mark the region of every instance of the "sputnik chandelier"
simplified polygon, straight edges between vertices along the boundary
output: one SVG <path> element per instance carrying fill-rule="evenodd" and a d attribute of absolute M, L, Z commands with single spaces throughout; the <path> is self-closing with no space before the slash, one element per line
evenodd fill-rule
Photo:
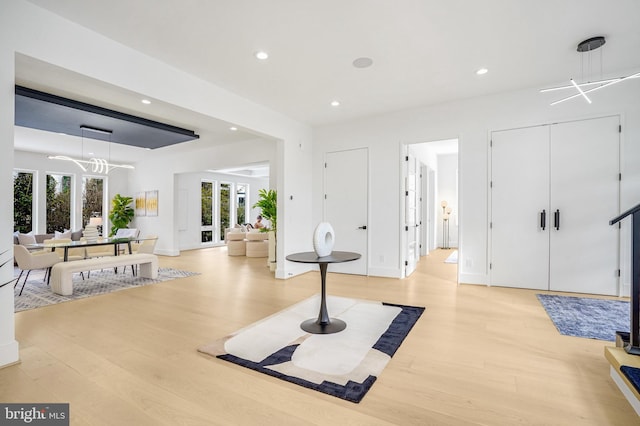
<path fill-rule="evenodd" d="M 107 174 L 111 171 L 116 168 L 134 169 L 134 166 L 125 164 L 120 165 L 111 163 L 106 159 L 93 157 L 88 159 L 84 159 L 84 151 L 82 159 L 76 159 L 63 155 L 47 156 L 50 159 L 69 161 L 73 162 L 85 172 L 87 172 L 89 167 L 91 168 L 91 172 L 96 173 L 102 173 Z M 80 126 L 82 133 L 83 152 L 84 150 L 84 143 L 85 131 L 89 131 L 110 136 L 109 137 L 109 154 L 110 152 L 111 143 L 110 138 L 113 131 L 109 130 L 99 129 L 87 126 Z"/>
<path fill-rule="evenodd" d="M 543 89 L 540 90 L 541 93 L 556 91 L 565 92 L 569 90 L 577 92 L 549 104 L 552 106 L 575 98 L 582 97 L 591 105 L 592 101 L 588 96 L 589 93 L 614 85 L 626 80 L 640 77 L 640 72 L 626 76 L 607 79 L 601 79 L 592 81 L 588 80 L 582 83 L 578 83 L 571 77 L 570 84 L 562 86 Z M 581 62 L 583 76 L 585 68 L 585 54 L 587 57 L 588 77 L 591 77 L 593 65 L 592 56 L 592 52 L 602 47 L 606 41 L 604 36 L 596 36 L 580 42 L 577 46 L 577 51 L 581 53 Z M 602 75 L 602 50 L 600 50 L 600 75 Z"/>

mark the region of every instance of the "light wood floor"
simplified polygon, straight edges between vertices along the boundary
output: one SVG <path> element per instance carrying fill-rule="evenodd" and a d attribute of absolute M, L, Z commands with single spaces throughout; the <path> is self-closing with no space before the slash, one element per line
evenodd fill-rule
<path fill-rule="evenodd" d="M 180 257 L 161 257 L 160 265 L 199 272 L 201 275 L 15 314 L 22 363 L 0 370 L 0 402 L 70 402 L 72 425 L 244 425 L 287 424 L 376 425 L 633 425 L 640 421 L 609 376 L 609 365 L 604 356 L 604 347 L 613 343 L 563 336 L 557 332 L 532 291 L 469 285 L 455 285 L 455 265 L 442 263 L 451 251 L 437 251 L 422 260 L 411 278 L 403 280 L 329 274 L 327 291 L 331 294 L 426 307 L 426 311 L 362 402 L 357 405 L 197 353 L 196 348 L 319 292 L 319 273 L 312 272 L 287 280 L 274 280 L 263 259 L 227 256 L 225 247 L 184 252 Z"/>

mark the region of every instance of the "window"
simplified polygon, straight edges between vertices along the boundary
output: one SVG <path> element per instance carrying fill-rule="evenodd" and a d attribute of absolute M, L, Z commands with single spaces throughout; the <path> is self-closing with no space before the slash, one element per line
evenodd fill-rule
<path fill-rule="evenodd" d="M 18 231 L 22 233 L 27 233 L 33 230 L 33 173 L 29 172 L 22 172 L 14 171 L 13 174 L 14 196 L 14 232 Z"/>
<path fill-rule="evenodd" d="M 201 181 L 201 241 L 204 243 L 213 241 L 213 182 L 207 181 Z"/>
<path fill-rule="evenodd" d="M 229 227 L 230 223 L 231 191 L 231 183 L 220 183 L 220 196 L 219 194 L 220 201 L 220 241 L 224 241 L 224 230 Z"/>
<path fill-rule="evenodd" d="M 52 233 L 55 231 L 62 231 L 66 229 L 70 229 L 71 217 L 71 187 L 72 177 L 68 175 L 48 174 L 46 178 L 46 233 Z"/>
<path fill-rule="evenodd" d="M 104 179 L 99 177 L 91 177 L 85 176 L 83 178 L 82 195 L 82 226 L 85 226 L 89 221 L 92 216 L 96 216 L 103 217 L 103 201 L 104 197 L 103 188 Z"/>
<path fill-rule="evenodd" d="M 236 208 L 237 222 L 235 223 L 242 224 L 247 223 L 246 211 L 247 197 L 247 189 L 248 185 L 244 184 L 237 184 L 236 203 Z"/>

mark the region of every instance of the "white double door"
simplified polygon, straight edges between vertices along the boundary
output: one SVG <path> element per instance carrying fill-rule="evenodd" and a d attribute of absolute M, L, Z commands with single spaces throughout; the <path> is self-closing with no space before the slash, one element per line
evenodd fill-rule
<path fill-rule="evenodd" d="M 536 289 L 611 295 L 618 295 L 618 227 L 608 226 L 608 221 L 619 213 L 619 116 L 602 118 L 511 130 L 493 132 L 491 152 L 491 249 L 490 272 L 492 285 Z"/>

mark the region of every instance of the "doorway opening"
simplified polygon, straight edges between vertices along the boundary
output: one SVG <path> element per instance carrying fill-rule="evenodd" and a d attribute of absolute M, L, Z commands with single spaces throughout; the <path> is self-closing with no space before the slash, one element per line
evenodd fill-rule
<path fill-rule="evenodd" d="M 408 144 L 403 145 L 401 163 L 402 178 L 401 204 L 402 220 L 401 239 L 404 268 L 403 278 L 410 276 L 420 259 L 434 250 L 444 250 L 451 252 L 445 257 L 448 263 L 457 263 L 457 253 L 459 242 L 458 140 L 458 138 Z"/>

